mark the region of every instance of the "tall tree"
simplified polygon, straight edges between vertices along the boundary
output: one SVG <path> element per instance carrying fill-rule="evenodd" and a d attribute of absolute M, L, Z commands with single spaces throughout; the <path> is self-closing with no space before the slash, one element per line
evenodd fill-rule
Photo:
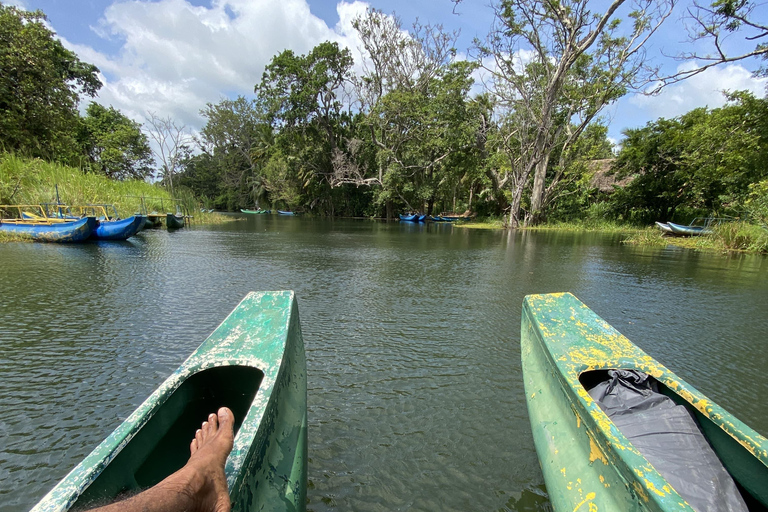
<path fill-rule="evenodd" d="M 333 154 L 345 146 L 345 135 L 352 117 L 346 110 L 341 97 L 345 84 L 350 80 L 353 61 L 349 49 L 341 49 L 336 42 L 322 42 L 305 55 L 296 55 L 291 50 L 287 50 L 274 57 L 266 68 L 261 81 L 255 88 L 259 100 L 263 105 L 274 128 L 281 133 L 275 143 L 281 146 L 283 155 L 293 156 L 270 169 L 289 169 L 294 178 L 301 181 L 301 189 L 312 190 L 311 195 L 317 199 L 321 196 L 328 201 Z M 299 196 L 292 187 L 290 193 L 283 196 L 294 199 Z"/>
<path fill-rule="evenodd" d="M 188 131 L 186 125 L 177 123 L 170 116 L 160 117 L 155 112 L 147 111 L 147 130 L 149 138 L 154 142 L 153 152 L 156 160 L 161 167 L 160 176 L 170 189 L 171 194 L 173 194 L 173 181 L 175 176 L 183 167 L 183 162 L 189 157 L 190 147 L 193 141 L 193 137 Z"/>
<path fill-rule="evenodd" d="M 92 166 L 100 172 L 111 178 L 118 179 L 144 179 L 152 175 L 152 153 L 147 137 L 141 130 L 141 124 L 130 119 L 112 107 L 107 108 L 92 101 L 86 111 L 86 115 L 82 120 L 80 133 L 85 151 L 93 162 Z"/>
<path fill-rule="evenodd" d="M 74 136 L 76 132 L 79 116 L 77 109 L 80 93 L 93 98 L 102 84 L 97 75 L 99 70 L 93 65 L 83 62 L 72 52 L 64 48 L 53 32 L 45 26 L 46 16 L 40 11 L 28 12 L 15 7 L 0 4 L 0 147 L 54 160 L 75 162 L 80 152 Z"/>
<path fill-rule="evenodd" d="M 509 217 L 510 226 L 515 227 L 522 223 L 521 206 L 529 177 L 533 174 L 533 188 L 530 194 L 530 210 L 525 222 L 539 220 L 545 199 L 547 174 L 552 151 L 558 146 L 567 152 L 604 107 L 624 94 L 629 89 L 647 83 L 651 71 L 645 67 L 644 44 L 670 14 L 674 0 L 613 0 L 602 13 L 590 10 L 594 4 L 586 0 L 503 0 L 495 5 L 495 25 L 486 41 L 477 41 L 478 57 L 483 64 L 508 134 L 504 137 L 515 171 L 505 176 L 512 186 L 512 202 Z M 623 8 L 631 23 L 622 23 L 618 16 Z"/>

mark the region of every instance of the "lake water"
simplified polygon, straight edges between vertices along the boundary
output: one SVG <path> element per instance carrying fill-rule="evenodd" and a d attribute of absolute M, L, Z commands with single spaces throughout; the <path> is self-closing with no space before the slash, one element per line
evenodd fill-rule
<path fill-rule="evenodd" d="M 515 233 L 467 230 L 450 226 L 254 216 L 219 226 L 143 233 L 126 242 L 76 245 L 1 244 L 0 253 L 0 512 L 26 511 L 131 413 L 205 338 L 250 290 L 294 289 L 297 293 L 308 363 L 309 465 L 309 511 L 463 511 L 548 510 L 548 501 L 531 436 L 521 378 L 519 340 L 521 302 L 525 294 L 570 291 L 638 345 L 764 435 L 768 434 L 768 342 L 768 258 L 707 254 L 674 248 L 639 248 L 620 244 L 617 236 L 563 233 Z"/>

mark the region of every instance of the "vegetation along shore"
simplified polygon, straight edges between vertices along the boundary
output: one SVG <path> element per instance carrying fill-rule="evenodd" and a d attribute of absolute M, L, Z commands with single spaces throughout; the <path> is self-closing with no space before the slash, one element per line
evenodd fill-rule
<path fill-rule="evenodd" d="M 370 8 L 353 21 L 367 66 L 357 67 L 350 50 L 325 41 L 301 56 L 288 49 L 273 56 L 250 97 L 225 98 L 200 108 L 204 125 L 195 133 L 174 119 L 147 111 L 143 124 L 95 101 L 80 110 L 81 101 L 95 99 L 102 85 L 98 69 L 64 47 L 46 25 L 44 13 L 0 4 L 0 41 L 13 50 L 0 54 L 2 68 L 16 71 L 0 77 L 0 146 L 6 151 L 0 160 L 0 203 L 52 202 L 55 183 L 64 201 L 114 203 L 127 213 L 140 210 L 139 196 L 177 199 L 200 221 L 200 210 L 277 209 L 312 215 L 395 219 L 405 211 L 438 217 L 441 213 L 470 212 L 474 220 L 464 227 L 542 228 L 632 231 L 629 243 L 766 252 L 765 227 L 768 223 L 768 100 L 746 91 L 725 91 L 727 102 L 720 108 L 699 108 L 672 119 L 660 118 L 641 128 L 626 129 L 618 146 L 609 141 L 604 108 L 629 92 L 637 92 L 653 81 L 661 86 L 686 78 L 654 76 L 634 42 L 647 40 L 667 17 L 669 6 L 636 15 L 643 23 L 614 19 L 611 11 L 605 13 L 605 24 L 575 8 L 566 21 L 548 5 L 532 14 L 523 1 L 495 8 L 497 22 L 486 38 L 475 41 L 474 60 L 457 59 L 457 35 L 433 24 L 405 27 L 398 17 Z M 710 234 L 683 242 L 643 229 L 655 222 L 687 224 L 697 217 L 729 219 Z M 754 15 L 745 4 L 732 12 L 716 6 L 715 28 L 738 32 Z M 578 45 L 560 44 L 557 33 L 536 33 L 554 20 L 570 28 Z M 530 63 L 519 65 L 509 48 L 533 47 Z M 493 78 L 479 92 L 474 79 L 479 70 Z M 766 57 L 768 49 L 759 39 L 754 55 Z M 764 77 L 765 67 L 754 71 Z"/>

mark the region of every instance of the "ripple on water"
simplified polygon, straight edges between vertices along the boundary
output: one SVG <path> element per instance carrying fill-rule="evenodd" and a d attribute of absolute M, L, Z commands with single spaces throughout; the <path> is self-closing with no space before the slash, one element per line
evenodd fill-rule
<path fill-rule="evenodd" d="M 0 410 L 15 411 L 0 418 L 0 512 L 25 511 L 76 464 L 198 346 L 249 290 L 294 289 L 297 293 L 307 354 L 309 433 L 309 510 L 546 510 L 548 505 L 532 440 L 522 389 L 519 342 L 520 307 L 524 294 L 570 290 L 639 345 L 761 431 L 768 432 L 768 416 L 754 396 L 764 394 L 768 383 L 762 369 L 768 363 L 762 342 L 767 326 L 765 293 L 768 288 L 768 266 L 757 259 L 739 260 L 664 250 L 643 251 L 620 245 L 612 238 L 570 235 L 477 233 L 459 229 L 360 222 L 281 219 L 276 216 L 172 233 L 160 230 L 146 232 L 125 243 L 64 246 L 33 244 L 0 244 Z"/>

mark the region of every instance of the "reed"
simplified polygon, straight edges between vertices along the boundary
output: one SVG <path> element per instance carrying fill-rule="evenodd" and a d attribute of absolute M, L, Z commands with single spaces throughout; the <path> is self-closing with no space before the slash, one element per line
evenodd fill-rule
<path fill-rule="evenodd" d="M 60 202 L 69 205 L 104 204 L 114 204 L 122 218 L 136 213 L 167 212 L 175 213 L 178 205 L 183 206 L 183 212 L 192 214 L 194 223 L 219 223 L 224 216 L 200 212 L 199 201 L 188 191 L 179 193 L 180 198 L 174 198 L 161 186 L 139 180 L 116 181 L 101 175 L 83 172 L 79 169 L 37 159 L 24 158 L 10 153 L 0 153 L 0 204 L 32 204 L 55 203 L 57 198 L 56 191 L 57 184 Z M 142 197 L 145 202 L 142 209 Z"/>

